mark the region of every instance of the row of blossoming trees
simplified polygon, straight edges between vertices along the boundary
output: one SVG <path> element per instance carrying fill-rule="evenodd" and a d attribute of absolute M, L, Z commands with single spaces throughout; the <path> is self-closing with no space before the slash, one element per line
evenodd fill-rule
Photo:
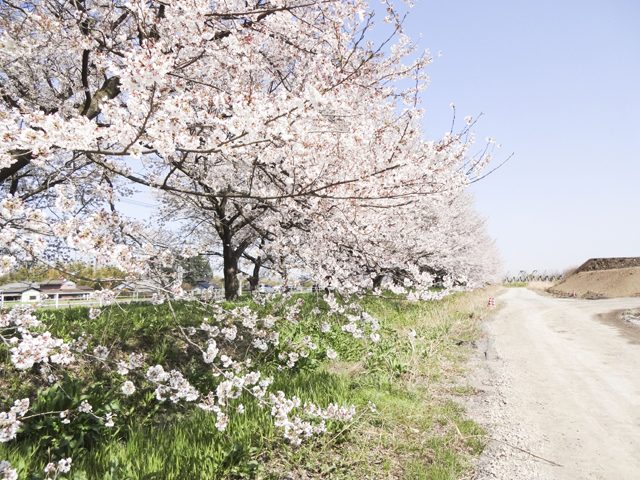
<path fill-rule="evenodd" d="M 390 280 L 389 287 L 416 300 L 439 298 L 454 289 L 471 288 L 496 276 L 500 260 L 466 189 L 490 160 L 492 144 L 472 156 L 473 119 L 467 118 L 463 129 L 438 140 L 424 140 L 420 125 L 419 93 L 427 86 L 428 51 L 421 55 L 402 31 L 401 19 L 392 4 L 382 1 L 390 37 L 378 48 L 369 41 L 374 9 L 362 0 L 278 0 L 268 1 L 142 0 L 0 1 L 0 153 L 2 274 L 28 259 L 55 268 L 69 252 L 120 268 L 134 276 L 157 279 L 164 288 L 156 303 L 184 297 L 177 260 L 203 252 L 221 257 L 227 300 L 237 299 L 239 267 L 249 260 L 256 269 L 267 264 L 284 275 L 293 269 L 307 273 L 320 285 L 346 298 L 367 288 L 377 292 L 384 277 Z M 230 402 L 244 391 L 273 407 L 277 423 L 294 442 L 315 429 L 292 414 L 300 402 L 268 392 L 269 381 L 250 369 L 250 363 L 219 355 L 219 342 L 235 342 L 238 327 L 250 332 L 259 351 L 278 343 L 275 318 L 259 318 L 248 308 L 225 311 L 207 303 L 207 295 L 200 301 L 215 311 L 202 326 L 210 340 L 196 347 L 222 380 L 216 392 L 198 393 L 177 370 L 166 372 L 161 365 L 148 368 L 145 379 L 155 385 L 159 399 L 198 401 L 201 407 L 215 411 L 224 429 Z M 65 365 L 79 360 L 86 349 L 52 337 L 28 308 L 17 308 L 1 317 L 0 336 L 18 370 L 49 362 Z M 150 226 L 128 219 L 115 207 L 136 188 L 148 189 L 159 199 L 159 223 Z M 332 293 L 325 298 L 336 315 L 349 315 L 350 333 L 370 339 L 378 323 L 361 311 L 344 309 Z M 0 441 L 12 440 L 29 406 L 27 398 L 0 416 Z M 306 413 L 321 418 L 348 418 L 350 409 L 307 405 Z M 143 368 L 144 362 L 136 357 L 118 367 L 121 372 Z M 295 305 L 282 306 L 282 317 L 295 320 Z M 126 379 L 122 394 L 131 394 L 135 385 Z M 92 354 L 104 359 L 108 352 L 96 347 Z M 111 291 L 100 293 L 105 304 L 113 299 Z M 446 289 L 433 292 L 434 281 Z M 165 219 L 170 228 L 157 227 Z"/>

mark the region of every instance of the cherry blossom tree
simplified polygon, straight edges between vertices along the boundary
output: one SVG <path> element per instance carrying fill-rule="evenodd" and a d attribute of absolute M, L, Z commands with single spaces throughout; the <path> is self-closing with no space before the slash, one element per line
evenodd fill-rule
<path fill-rule="evenodd" d="M 501 260 L 493 242 L 487 233 L 485 221 L 474 208 L 472 195 L 463 192 L 454 194 L 450 192 L 447 196 L 422 198 L 399 208 L 384 211 L 379 215 L 380 221 L 374 225 L 368 224 L 361 226 L 362 234 L 352 233 L 333 239 L 341 242 L 341 250 L 345 260 L 357 263 L 365 275 L 362 281 L 367 282 L 370 276 L 374 290 L 380 287 L 385 275 L 394 285 L 428 288 L 433 285 L 458 285 L 470 289 L 498 279 L 502 270 Z"/>
<path fill-rule="evenodd" d="M 397 269 L 411 273 L 404 286 L 415 288 L 414 298 L 434 298 L 426 289 L 434 283 L 429 268 L 444 268 L 452 288 L 456 279 L 482 277 L 485 273 L 473 263 L 489 249 L 482 227 L 461 195 L 473 175 L 479 175 L 491 155 L 469 156 L 473 139 L 468 128 L 428 142 L 419 127 L 419 94 L 427 85 L 428 53 L 420 54 L 403 32 L 400 17 L 389 2 L 383 2 L 392 31 L 387 54 L 366 39 L 373 24 L 373 9 L 363 0 L 309 2 L 298 0 L 212 3 L 204 0 L 95 0 L 0 2 L 0 274 L 11 270 L 19 261 L 34 260 L 55 269 L 61 252 L 72 251 L 138 276 L 154 277 L 162 288 L 153 303 L 189 298 L 181 289 L 182 274 L 175 261 L 215 250 L 223 260 L 226 298 L 237 300 L 239 261 L 259 244 L 261 257 L 300 268 L 325 285 L 348 295 L 370 285 L 372 277 Z M 201 395 L 179 371 L 151 365 L 142 376 L 155 388 L 158 400 L 195 402 L 216 414 L 220 431 L 226 428 L 230 406 L 244 391 L 271 407 L 276 423 L 293 443 L 324 429 L 324 423 L 313 424 L 297 416 L 296 410 L 319 420 L 353 418 L 353 408 L 331 405 L 323 408 L 266 391 L 271 384 L 246 362 L 220 355 L 219 343 L 236 341 L 240 324 L 257 352 L 279 345 L 274 317 L 259 318 L 249 307 L 223 310 L 206 295 L 200 301 L 214 314 L 199 327 L 209 336 L 205 344 L 195 342 L 176 319 L 176 328 L 221 379 L 216 391 Z M 88 354 L 85 340 L 76 339 L 73 345 L 52 337 L 29 309 L 16 308 L 0 318 L 0 337 L 18 370 L 52 362 L 65 366 Z M 180 222 L 183 228 L 158 230 L 126 218 L 115 206 L 137 187 L 151 190 L 161 203 L 160 218 Z M 377 321 L 351 304 L 345 307 L 329 294 L 324 298 L 332 314 L 349 316 L 341 330 L 358 338 L 379 340 Z M 0 416 L 1 441 L 12 439 L 29 405 L 23 398 Z M 319 347 L 307 338 L 281 358 L 291 368 L 302 354 Z M 295 321 L 301 305 L 280 303 L 273 308 L 287 321 Z M 144 361 L 136 356 L 116 367 L 120 373 L 143 369 Z M 108 364 L 108 349 L 97 345 L 89 354 Z M 97 294 L 104 305 L 113 302 L 115 294 L 107 289 Z M 121 388 L 126 396 L 136 389 L 128 379 Z M 447 229 L 448 219 L 461 218 L 459 227 Z M 449 241 L 452 231 L 466 238 L 465 242 Z M 418 250 L 427 261 L 415 263 Z M 91 309 L 92 319 L 102 312 Z"/>
<path fill-rule="evenodd" d="M 425 54 L 406 67 L 401 61 L 415 49 L 403 35 L 386 59 L 364 39 L 372 19 L 364 2 L 226 4 L 212 8 L 210 2 L 72 2 L 63 4 L 41 1 L 19 6 L 7 1 L 2 3 L 3 124 L 5 129 L 0 177 L 9 193 L 23 201 L 50 197 L 51 206 L 62 212 L 95 211 L 96 203 L 110 204 L 126 185 L 138 184 L 181 197 L 198 197 L 216 216 L 227 271 L 237 271 L 237 260 L 243 250 L 232 247 L 232 236 L 278 202 L 280 207 L 301 197 L 316 196 L 330 198 L 335 195 L 366 196 L 383 171 L 403 169 L 410 178 L 417 163 L 404 163 L 400 146 L 389 146 L 388 155 L 369 154 L 363 160 L 361 146 L 397 126 L 387 122 L 397 99 L 408 99 L 425 86 L 424 66 L 431 60 Z M 415 87 L 396 93 L 390 83 L 404 78 L 417 82 Z M 82 248 L 104 240 L 85 234 Z M 140 158 L 141 173 L 133 173 L 130 158 Z M 370 192 L 372 196 L 389 195 L 390 185 L 385 192 Z M 411 140 L 402 134 L 399 138 L 404 144 Z M 87 200 L 85 192 L 97 193 Z M 42 234 L 56 235 L 44 228 Z"/>

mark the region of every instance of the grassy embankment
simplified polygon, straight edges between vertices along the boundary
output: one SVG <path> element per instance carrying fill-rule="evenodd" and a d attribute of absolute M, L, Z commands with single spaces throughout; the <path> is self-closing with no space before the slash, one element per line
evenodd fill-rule
<path fill-rule="evenodd" d="M 32 411 L 73 410 L 85 398 L 93 405 L 95 414 L 115 413 L 116 427 L 109 428 L 84 413 L 66 426 L 57 415 L 28 419 L 15 440 L 0 445 L 0 459 L 8 460 L 21 471 L 20 478 L 43 478 L 25 472 L 42 472 L 45 463 L 67 456 L 73 456 L 72 478 L 104 479 L 143 478 L 171 479 L 258 478 L 376 478 L 456 479 L 469 469 L 469 456 L 480 453 L 484 445 L 480 440 L 459 438 L 485 433 L 467 417 L 454 398 L 473 393 L 471 389 L 455 381 L 463 370 L 470 343 L 479 336 L 478 325 L 491 292 L 481 291 L 451 296 L 440 302 L 409 303 L 402 300 L 365 298 L 362 303 L 366 311 L 380 320 L 382 339 L 378 344 L 364 343 L 341 332 L 321 333 L 319 326 L 324 316 L 312 314 L 316 294 L 306 294 L 299 324 L 279 323 L 282 340 L 309 334 L 322 346 L 329 344 L 338 352 L 338 359 L 330 361 L 321 347 L 291 370 L 277 371 L 276 351 L 272 350 L 255 361 L 259 370 L 275 379 L 270 391 L 280 391 L 323 406 L 332 403 L 357 406 L 359 414 L 351 424 L 328 422 L 329 434 L 318 436 L 296 448 L 288 445 L 274 426 L 269 409 L 261 409 L 247 397 L 244 402 L 246 413 L 231 415 L 228 431 L 221 433 L 215 427 L 215 416 L 190 404 L 158 403 L 151 388 L 136 380 L 138 391 L 129 398 L 117 393 L 125 379 L 94 361 L 77 363 L 61 387 L 48 387 L 38 367 L 28 372 L 17 372 L 10 363 L 8 349 L 0 346 L 2 411 L 7 411 L 11 400 L 40 393 Z M 209 392 L 220 381 L 205 367 L 199 355 L 181 339 L 166 305 L 132 304 L 124 307 L 110 306 L 97 320 L 89 321 L 86 308 L 42 311 L 38 313 L 53 335 L 70 340 L 83 331 L 93 336 L 88 351 L 98 344 L 108 346 L 115 360 L 130 352 L 145 351 L 147 366 L 159 364 L 180 370 L 200 392 Z M 173 305 L 182 324 L 198 327 L 204 314 L 194 305 Z M 370 401 L 378 407 L 375 413 L 366 408 Z"/>

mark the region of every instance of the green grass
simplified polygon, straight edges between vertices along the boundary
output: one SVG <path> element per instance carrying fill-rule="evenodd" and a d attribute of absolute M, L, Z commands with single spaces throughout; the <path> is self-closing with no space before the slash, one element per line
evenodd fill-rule
<path fill-rule="evenodd" d="M 324 407 L 330 403 L 356 406 L 359 413 L 354 423 L 327 422 L 330 433 L 305 442 L 300 448 L 289 445 L 275 427 L 268 408 L 260 409 L 255 401 L 243 394 L 244 414 L 232 413 L 226 432 L 216 430 L 216 416 L 189 404 L 158 403 L 150 388 L 141 388 L 129 398 L 116 394 L 123 379 L 93 362 L 73 366 L 66 390 L 74 390 L 73 400 L 55 395 L 40 378 L 37 367 L 30 372 L 19 373 L 11 369 L 8 352 L 0 347 L 0 361 L 10 374 L 2 378 L 0 401 L 5 412 L 14 399 L 38 395 L 43 412 L 58 402 L 76 402 L 89 397 L 94 408 L 117 413 L 117 426 L 111 429 L 91 423 L 90 418 L 63 426 L 57 418 L 27 422 L 15 441 L 0 444 L 0 457 L 19 469 L 20 478 L 27 478 L 27 472 L 41 472 L 45 464 L 67 454 L 73 457 L 73 472 L 84 472 L 89 479 L 117 478 L 200 479 L 235 478 L 280 478 L 295 470 L 317 478 L 378 478 L 387 474 L 416 479 L 456 479 L 469 469 L 468 457 L 482 452 L 482 431 L 449 396 L 474 394 L 470 387 L 452 383 L 452 377 L 463 367 L 467 342 L 478 337 L 477 321 L 485 300 L 468 303 L 468 295 L 458 294 L 437 302 L 410 303 L 399 299 L 362 298 L 364 310 L 380 320 L 383 340 L 377 344 L 367 343 L 333 331 L 325 335 L 319 330 L 327 308 L 319 314 L 311 314 L 317 295 L 304 293 L 293 298 L 305 298 L 297 325 L 283 321 L 278 325 L 282 342 L 298 340 L 309 333 L 321 347 L 291 370 L 277 371 L 274 350 L 255 358 L 256 368 L 275 379 L 270 391 L 282 390 L 289 397 L 294 395 Z M 147 354 L 147 364 L 179 369 L 200 392 L 214 390 L 218 381 L 200 360 L 199 354 L 181 340 L 168 305 L 139 304 L 107 307 L 95 321 L 88 318 L 88 309 L 81 307 L 37 312 L 53 335 L 69 340 L 84 332 L 92 337 L 88 352 L 99 343 L 110 348 L 113 358 L 121 358 L 130 352 L 143 351 Z M 197 327 L 207 314 L 196 304 L 173 304 L 181 325 Z M 71 438 L 74 448 L 45 438 L 39 432 Z M 338 361 L 329 361 L 323 351 L 330 344 L 339 354 Z M 366 409 L 370 401 L 378 407 L 374 413 Z M 407 335 L 412 328 L 418 333 L 414 340 Z M 252 306 L 264 313 L 273 313 L 267 308 Z"/>
<path fill-rule="evenodd" d="M 124 435 L 104 435 L 94 448 L 74 457 L 74 468 L 85 471 L 89 478 L 102 478 L 115 462 L 121 474 L 135 478 L 155 474 L 158 478 L 169 479 L 193 478 L 212 479 L 236 475 L 256 475 L 263 469 L 258 457 L 275 448 L 287 448 L 275 430 L 268 408 L 261 409 L 253 402 L 245 402 L 245 414 L 232 415 L 227 432 L 217 431 L 215 415 L 196 409 L 164 417 L 164 421 L 159 424 L 138 426 L 133 423 Z M 281 390 L 290 395 L 301 395 L 309 401 L 324 402 L 328 400 L 341 403 L 350 400 L 349 386 L 345 379 L 322 371 L 292 374 L 288 372 L 282 373 L 274 384 L 274 390 Z M 17 443 L 0 445 L 0 455 L 14 464 L 21 458 L 27 460 L 23 468 L 27 471 L 41 471 L 49 459 L 33 453 L 33 446 Z M 328 427 L 339 432 L 343 425 L 329 422 Z"/>

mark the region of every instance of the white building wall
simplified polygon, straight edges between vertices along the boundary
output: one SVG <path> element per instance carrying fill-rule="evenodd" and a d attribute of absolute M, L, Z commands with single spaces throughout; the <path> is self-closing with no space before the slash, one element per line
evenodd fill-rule
<path fill-rule="evenodd" d="M 34 289 L 30 289 L 22 293 L 22 301 L 25 302 L 36 302 L 41 300 L 41 296 L 40 291 Z M 35 297 L 36 298 L 31 298 L 31 297 Z"/>

